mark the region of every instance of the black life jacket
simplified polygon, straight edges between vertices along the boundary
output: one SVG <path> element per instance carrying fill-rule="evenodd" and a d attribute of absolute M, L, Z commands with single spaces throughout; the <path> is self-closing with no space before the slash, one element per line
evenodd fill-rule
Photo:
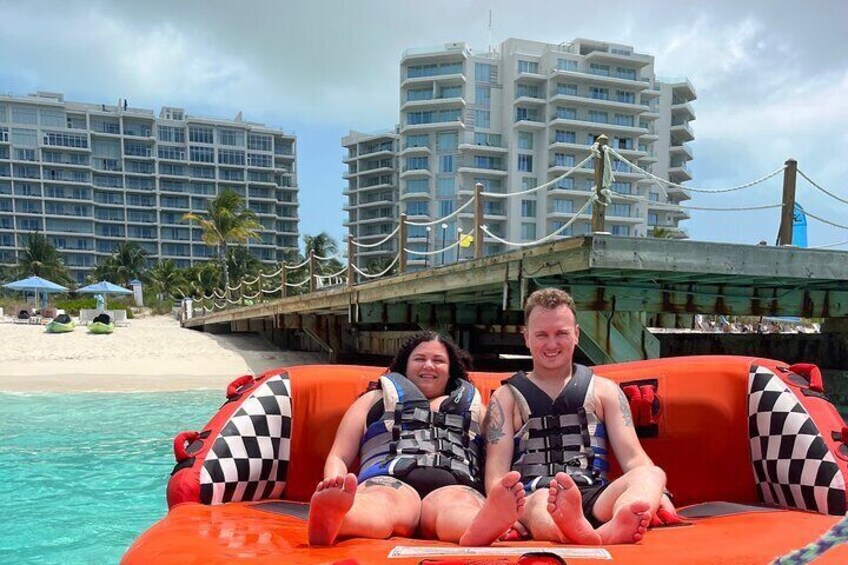
<path fill-rule="evenodd" d="M 572 377 L 557 398 L 553 400 L 529 379 L 524 372 L 519 372 L 501 383 L 509 386 L 521 414 L 523 424 L 514 437 L 514 453 L 512 469 L 521 473 L 523 482 L 528 490 L 546 487 L 557 472 L 567 472 L 578 486 L 602 485 L 606 483 L 608 468 L 605 425 L 595 415 L 592 404 L 585 402 L 592 389 L 594 380 L 593 372 L 585 366 L 574 364 L 572 372 Z"/>
<path fill-rule="evenodd" d="M 469 381 L 459 380 L 459 384 L 441 404 L 438 411 L 431 411 L 430 402 L 412 382 L 399 373 L 391 373 L 380 377 L 384 408 L 382 414 L 370 412 L 365 433 L 360 446 L 361 469 L 358 478 L 362 482 L 374 476 L 393 476 L 401 479 L 415 468 L 439 468 L 449 471 L 459 483 L 478 489 L 482 488 L 480 423 L 478 419 L 482 403 L 479 391 Z"/>

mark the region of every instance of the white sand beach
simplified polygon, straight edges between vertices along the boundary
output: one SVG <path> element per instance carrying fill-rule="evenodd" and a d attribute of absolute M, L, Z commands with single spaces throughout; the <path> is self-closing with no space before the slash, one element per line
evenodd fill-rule
<path fill-rule="evenodd" d="M 274 367 L 327 362 L 320 354 L 280 351 L 255 334 L 213 335 L 182 328 L 171 316 L 154 316 L 132 320 L 128 327 L 118 327 L 111 335 L 93 335 L 82 325 L 69 334 L 48 334 L 43 326 L 5 323 L 0 325 L 0 392 L 23 392 L 102 391 L 107 392 L 162 391 L 201 389 L 222 389 L 237 376 L 250 373 L 257 374 Z"/>

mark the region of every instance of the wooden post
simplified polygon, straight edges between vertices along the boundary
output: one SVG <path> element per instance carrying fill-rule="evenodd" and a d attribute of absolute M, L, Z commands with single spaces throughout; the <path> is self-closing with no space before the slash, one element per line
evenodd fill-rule
<path fill-rule="evenodd" d="M 314 250 L 310 250 L 309 255 L 309 278 L 310 276 L 309 284 L 310 292 L 315 292 L 317 287 L 316 283 L 315 272 L 315 259 Z"/>
<path fill-rule="evenodd" d="M 401 274 L 405 273 L 407 269 L 407 255 L 405 249 L 407 242 L 407 222 L 406 224 L 407 215 L 405 212 L 400 215 L 400 220 L 398 236 L 398 250 L 399 254 L 398 271 Z"/>
<path fill-rule="evenodd" d="M 347 273 L 348 277 L 347 286 L 352 287 L 354 283 L 354 276 L 355 272 L 353 268 L 354 263 L 355 259 L 354 252 L 355 252 L 352 233 L 348 233 L 348 238 L 347 244 L 348 250 L 348 260 Z"/>
<path fill-rule="evenodd" d="M 476 183 L 474 195 L 475 199 L 474 226 L 474 258 L 477 259 L 483 257 L 483 239 L 484 234 L 482 227 L 484 220 L 484 210 L 482 193 L 484 188 L 482 183 Z"/>
<path fill-rule="evenodd" d="M 593 204 L 593 210 L 591 223 L 592 233 L 605 232 L 605 220 L 606 206 L 601 204 L 602 200 L 601 192 L 603 189 L 603 177 L 606 155 L 603 149 L 608 143 L 608 137 L 602 133 L 597 139 L 598 147 L 600 151 L 600 157 L 595 157 L 594 171 L 595 193 L 598 198 Z"/>
<path fill-rule="evenodd" d="M 281 263 L 281 298 L 286 298 L 287 294 L 287 267 L 284 259 Z"/>
<path fill-rule="evenodd" d="M 789 159 L 785 163 L 783 182 L 782 206 L 781 219 L 778 236 L 778 245 L 792 245 L 794 214 L 797 170 L 797 161 L 793 159 Z"/>

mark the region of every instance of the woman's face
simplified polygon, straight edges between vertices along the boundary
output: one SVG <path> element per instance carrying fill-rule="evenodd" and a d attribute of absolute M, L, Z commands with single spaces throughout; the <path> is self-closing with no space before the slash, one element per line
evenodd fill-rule
<path fill-rule="evenodd" d="M 419 388 L 426 398 L 431 399 L 444 395 L 447 387 L 450 369 L 448 353 L 444 344 L 439 341 L 429 341 L 421 343 L 413 349 L 408 361 L 406 369 L 406 377 Z"/>

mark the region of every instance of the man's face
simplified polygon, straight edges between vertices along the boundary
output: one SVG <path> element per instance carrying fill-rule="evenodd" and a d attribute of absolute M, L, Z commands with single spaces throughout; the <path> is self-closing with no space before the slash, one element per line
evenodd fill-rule
<path fill-rule="evenodd" d="M 537 307 L 532 310 L 526 322 L 526 326 L 524 331 L 525 343 L 531 354 L 534 365 L 534 372 L 542 375 L 563 373 L 566 375 L 570 373 L 574 350 L 578 342 L 579 330 L 573 312 L 567 306 L 563 305 L 553 309 L 548 309 Z"/>

